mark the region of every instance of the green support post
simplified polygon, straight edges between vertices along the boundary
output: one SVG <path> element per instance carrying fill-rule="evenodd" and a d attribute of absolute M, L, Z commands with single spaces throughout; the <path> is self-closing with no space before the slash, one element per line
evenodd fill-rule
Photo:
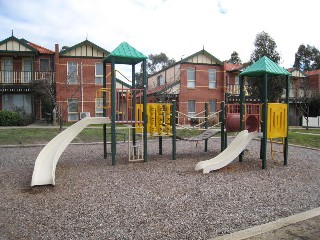
<path fill-rule="evenodd" d="M 111 65 L 111 145 L 112 161 L 112 165 L 115 165 L 116 163 L 116 130 L 115 126 L 116 114 L 116 88 L 115 69 L 115 63 L 114 58 L 112 58 Z"/>
<path fill-rule="evenodd" d="M 143 152 L 144 162 L 147 162 L 147 120 L 148 122 L 147 117 L 147 79 L 146 64 L 146 60 L 143 60 L 143 147 Z"/>
<path fill-rule="evenodd" d="M 107 157 L 107 147 L 106 134 L 107 136 L 106 124 L 103 124 L 103 145 L 104 159 L 108 158 Z M 103 88 L 106 88 L 106 64 L 107 63 L 103 62 Z M 106 103 L 106 92 L 103 92 L 103 117 L 106 117 L 106 107 L 105 109 Z"/>
<path fill-rule="evenodd" d="M 205 129 L 208 129 L 208 103 L 205 103 Z M 208 150 L 208 139 L 206 139 L 205 142 L 205 152 L 209 151 Z"/>
<path fill-rule="evenodd" d="M 172 121 L 172 160 L 176 160 L 176 102 L 174 99 L 172 102 L 172 119 L 171 117 Z"/>
<path fill-rule="evenodd" d="M 221 127 L 221 152 L 224 151 L 225 147 L 225 136 L 226 138 L 225 131 L 225 102 L 222 101 L 221 104 L 221 117 L 220 115 L 221 125 L 220 123 Z"/>
<path fill-rule="evenodd" d="M 262 148 L 262 169 L 266 169 L 266 158 L 267 140 L 267 93 L 268 89 L 267 84 L 268 77 L 267 73 L 265 73 L 263 81 L 263 106 L 262 110 L 263 120 L 263 129 Z"/>
<path fill-rule="evenodd" d="M 162 136 L 157 137 L 159 138 L 159 155 L 162 155 L 163 151 L 162 146 L 162 139 L 163 141 Z"/>
<path fill-rule="evenodd" d="M 135 87 L 136 89 L 135 76 L 135 66 L 136 65 L 132 64 L 132 98 L 132 107 L 131 105 L 132 112 L 131 110 L 132 121 L 135 122 L 135 118 L 136 100 L 136 92 Z M 136 133 L 135 124 L 132 124 L 132 145 L 135 146 L 136 144 Z M 134 152 L 134 156 L 136 156 L 136 149 L 135 147 L 133 148 Z"/>
<path fill-rule="evenodd" d="M 286 77 L 286 96 L 287 112 L 287 136 L 285 138 L 284 155 L 284 165 L 286 165 L 288 164 L 287 160 L 288 154 L 288 138 L 289 122 L 289 89 L 290 79 L 288 75 Z"/>
<path fill-rule="evenodd" d="M 245 108 L 244 99 L 244 91 L 243 76 L 240 76 L 239 80 L 240 86 L 240 130 L 241 132 L 244 128 L 244 112 Z M 242 151 L 239 156 L 239 162 L 242 162 L 243 160 L 243 156 L 244 152 Z"/>

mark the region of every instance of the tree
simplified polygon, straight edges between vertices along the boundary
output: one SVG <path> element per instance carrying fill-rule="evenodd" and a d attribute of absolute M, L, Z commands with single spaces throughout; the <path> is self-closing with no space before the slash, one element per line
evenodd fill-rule
<path fill-rule="evenodd" d="M 316 48 L 313 46 L 301 44 L 298 49 L 296 55 L 295 53 L 295 58 L 294 67 L 295 67 L 300 70 L 305 71 L 309 71 L 313 70 L 318 69 L 320 68 L 320 51 Z"/>
<path fill-rule="evenodd" d="M 175 60 L 173 59 L 169 59 L 165 53 L 161 52 L 160 54 L 151 54 L 148 56 L 147 65 L 147 75 L 151 75 L 161 70 L 174 64 L 175 62 Z M 143 78 L 142 63 L 141 65 L 140 72 L 135 73 L 136 85 L 137 88 L 142 88 L 143 86 Z"/>
<path fill-rule="evenodd" d="M 276 63 L 278 64 L 279 63 L 281 58 L 279 53 L 278 53 L 276 49 L 277 47 L 276 43 L 273 38 L 270 37 L 269 34 L 263 31 L 263 32 L 257 34 L 256 37 L 254 44 L 255 48 L 251 55 L 250 59 L 251 63 L 258 61 L 261 57 L 266 56 Z"/>
<path fill-rule="evenodd" d="M 30 86 L 31 92 L 32 94 L 40 97 L 41 101 L 45 104 L 46 104 L 49 109 L 48 114 L 56 115 L 58 118 L 59 123 L 60 127 L 60 132 L 62 129 L 62 117 L 61 113 L 56 97 L 56 88 L 51 76 L 46 76 L 46 77 L 40 80 L 33 80 L 30 82 Z"/>
<path fill-rule="evenodd" d="M 252 53 L 250 58 L 251 64 L 259 60 L 261 57 L 266 56 L 276 63 L 279 63 L 281 59 L 280 54 L 276 51 L 277 46 L 274 40 L 267 33 L 263 31 L 263 32 L 257 34 L 254 44 L 255 48 Z M 285 88 L 285 76 L 268 76 L 268 102 L 275 102 L 280 99 L 282 95 Z M 257 98 L 261 97 L 263 93 L 262 84 L 262 80 L 255 78 L 249 78 L 248 83 L 250 86 L 249 91 L 252 96 Z"/>
<path fill-rule="evenodd" d="M 160 54 L 151 54 L 148 56 L 147 65 L 147 71 L 150 75 L 155 73 L 175 63 L 175 60 L 173 59 L 169 59 L 165 53 L 161 52 Z"/>
<path fill-rule="evenodd" d="M 238 53 L 236 51 L 232 51 L 234 52 L 231 54 L 231 57 L 228 61 L 228 63 L 239 64 L 243 63 L 242 62 L 240 58 Z"/>

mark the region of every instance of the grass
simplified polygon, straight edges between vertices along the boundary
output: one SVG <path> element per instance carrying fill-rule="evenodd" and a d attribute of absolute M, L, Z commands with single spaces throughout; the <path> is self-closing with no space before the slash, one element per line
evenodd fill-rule
<path fill-rule="evenodd" d="M 0 136 L 0 145 L 12 145 L 41 144 L 46 144 L 60 132 L 58 128 L 2 128 Z M 307 133 L 320 134 L 320 129 L 311 129 L 307 130 L 303 129 L 290 129 L 289 134 L 289 144 L 293 144 L 305 146 L 310 147 L 320 148 L 320 135 L 302 134 L 300 133 Z M 84 129 L 73 141 L 75 143 L 103 142 L 103 131 L 101 125 L 100 127 L 88 128 Z M 201 132 L 199 130 L 177 129 L 177 136 L 187 138 L 197 135 Z M 120 142 L 128 139 L 128 129 L 122 128 L 117 130 L 116 140 Z M 111 141 L 110 129 L 107 128 L 107 141 Z M 231 135 L 235 135 L 233 132 Z M 218 133 L 216 136 L 220 136 Z"/>

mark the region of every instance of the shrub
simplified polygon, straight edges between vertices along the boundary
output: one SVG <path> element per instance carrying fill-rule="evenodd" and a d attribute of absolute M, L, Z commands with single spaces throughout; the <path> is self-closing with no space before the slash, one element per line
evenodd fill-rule
<path fill-rule="evenodd" d="M 0 111 L 0 126 L 25 126 L 32 123 L 35 120 L 33 116 L 27 114 L 19 109 L 15 110 L 17 111 L 12 111 L 4 110 Z"/>

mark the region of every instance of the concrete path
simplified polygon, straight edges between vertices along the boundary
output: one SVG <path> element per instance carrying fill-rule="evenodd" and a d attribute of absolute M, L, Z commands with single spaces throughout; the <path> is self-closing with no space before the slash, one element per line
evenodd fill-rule
<path fill-rule="evenodd" d="M 237 232 L 214 238 L 209 240 L 264 240 L 277 239 L 288 240 L 297 239 L 312 240 L 316 240 L 320 239 L 320 208 L 316 208 L 308 211 L 274 221 Z"/>

